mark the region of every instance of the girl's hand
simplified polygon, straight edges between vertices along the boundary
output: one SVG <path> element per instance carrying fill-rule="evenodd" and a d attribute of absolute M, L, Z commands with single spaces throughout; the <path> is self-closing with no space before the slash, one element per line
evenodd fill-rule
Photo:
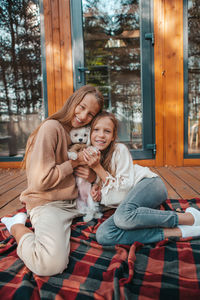
<path fill-rule="evenodd" d="M 84 153 L 83 151 L 79 151 L 78 153 L 78 157 L 77 158 L 79 162 L 80 166 L 81 165 L 85 164 Z"/>
<path fill-rule="evenodd" d="M 71 161 L 72 168 L 74 169 L 79 166 L 84 165 L 86 165 L 85 159 L 83 151 L 79 151 L 81 152 L 77 153 L 77 159 L 73 160 L 71 158 L 70 162 Z"/>
<path fill-rule="evenodd" d="M 95 202 L 100 202 L 101 200 L 101 188 L 96 184 L 95 184 L 91 187 L 91 191 L 90 193 L 92 197 Z"/>
<path fill-rule="evenodd" d="M 96 173 L 90 168 L 86 165 L 84 166 L 77 166 L 79 167 L 75 168 L 74 173 L 75 175 L 80 177 L 86 180 L 91 183 L 95 181 L 96 179 Z M 85 164 L 85 161 L 84 162 Z"/>
<path fill-rule="evenodd" d="M 100 162 L 101 156 L 100 151 L 95 151 L 91 149 L 93 148 L 83 149 L 83 154 L 85 162 L 89 167 L 93 169 L 94 168 L 98 165 L 100 164 Z"/>

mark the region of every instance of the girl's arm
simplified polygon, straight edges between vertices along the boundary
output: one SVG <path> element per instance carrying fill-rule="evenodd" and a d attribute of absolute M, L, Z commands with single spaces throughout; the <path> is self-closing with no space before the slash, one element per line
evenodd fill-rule
<path fill-rule="evenodd" d="M 133 163 L 132 158 L 128 149 L 125 145 L 121 144 L 117 144 L 111 160 L 111 165 L 112 173 L 116 175 L 112 176 L 97 163 L 92 167 L 98 172 L 98 176 L 102 179 L 104 183 L 101 189 L 101 204 L 110 207 L 115 207 L 119 205 L 125 197 L 132 186 L 134 186 L 135 180 L 135 169 Z"/>
<path fill-rule="evenodd" d="M 101 156 L 100 151 L 96 152 L 91 152 L 91 150 L 89 149 L 85 149 L 83 150 L 85 161 L 90 168 L 94 170 L 94 171 L 105 184 L 106 180 L 107 176 L 108 178 L 108 172 L 106 172 L 106 171 L 101 164 L 100 161 Z"/>
<path fill-rule="evenodd" d="M 54 120 L 46 120 L 40 128 L 37 135 L 33 146 L 27 158 L 27 169 L 26 169 L 28 180 L 28 184 L 34 189 L 38 191 L 43 191 L 48 190 L 57 186 L 63 180 L 68 176 L 73 174 L 73 162 L 67 159 L 67 149 L 68 145 L 66 139 L 66 135 L 65 131 L 58 121 Z M 60 163 L 58 163 L 57 155 L 61 156 L 62 154 L 62 159 Z M 80 163 L 80 161 L 75 162 L 76 165 Z M 82 162 L 85 163 L 85 161 Z"/>
<path fill-rule="evenodd" d="M 96 184 L 94 184 L 91 188 L 91 196 L 95 202 L 100 202 L 101 200 L 101 190 L 100 186 L 99 186 Z"/>
<path fill-rule="evenodd" d="M 83 151 L 80 151 L 78 154 L 78 155 L 77 159 L 73 160 L 71 159 L 69 160 L 71 164 L 73 169 L 74 169 L 79 166 L 81 165 L 85 165 L 85 161 Z"/>

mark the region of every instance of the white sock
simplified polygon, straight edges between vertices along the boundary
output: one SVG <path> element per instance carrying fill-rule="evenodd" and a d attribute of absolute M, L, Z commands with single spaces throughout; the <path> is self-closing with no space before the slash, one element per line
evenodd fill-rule
<path fill-rule="evenodd" d="M 200 226 L 196 226 L 182 225 L 178 225 L 178 227 L 181 231 L 182 233 L 182 237 L 184 238 L 191 237 L 195 237 L 200 236 Z"/>
<path fill-rule="evenodd" d="M 21 224 L 25 225 L 27 218 L 27 214 L 23 213 L 19 213 L 17 214 L 12 217 L 3 217 L 1 220 L 1 222 L 5 224 L 9 232 L 10 232 L 11 228 L 14 224 Z"/>
<path fill-rule="evenodd" d="M 196 209 L 193 207 L 188 207 L 185 212 L 190 213 L 192 214 L 194 218 L 194 222 L 193 226 L 200 226 L 200 211 Z"/>

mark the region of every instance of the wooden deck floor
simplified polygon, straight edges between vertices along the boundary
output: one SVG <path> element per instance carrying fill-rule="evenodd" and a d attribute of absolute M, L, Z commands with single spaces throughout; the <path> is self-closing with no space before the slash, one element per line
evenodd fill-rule
<path fill-rule="evenodd" d="M 183 199 L 200 198 L 200 167 L 159 167 L 150 169 L 162 177 L 165 183 L 168 190 L 168 198 L 176 199 L 183 198 Z M 17 169 L 0 169 L 0 217 L 14 212 L 18 209 L 22 207 L 19 201 L 19 196 L 21 192 L 25 189 L 27 184 L 26 180 L 26 176 L 24 171 Z"/>

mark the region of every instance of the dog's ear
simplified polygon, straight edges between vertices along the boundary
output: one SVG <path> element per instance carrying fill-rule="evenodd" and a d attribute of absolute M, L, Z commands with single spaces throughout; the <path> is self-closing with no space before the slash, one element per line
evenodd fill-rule
<path fill-rule="evenodd" d="M 90 134 L 91 128 L 89 127 L 87 127 L 87 131 L 88 137 L 86 145 L 89 146 L 91 143 L 90 138 Z"/>

